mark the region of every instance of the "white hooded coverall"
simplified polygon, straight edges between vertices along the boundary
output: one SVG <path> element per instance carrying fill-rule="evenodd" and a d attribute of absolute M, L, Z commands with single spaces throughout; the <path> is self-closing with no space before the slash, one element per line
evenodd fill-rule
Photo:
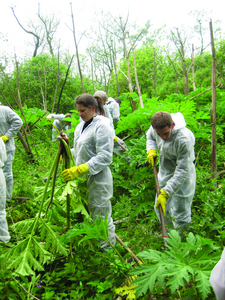
<path fill-rule="evenodd" d="M 6 199 L 9 200 L 12 198 L 13 187 L 13 183 L 12 164 L 14 159 L 15 149 L 14 138 L 20 129 L 23 123 L 21 119 L 12 109 L 7 106 L 0 105 L 0 136 L 5 135 L 9 139 L 5 144 L 7 156 L 7 159 L 4 165 L 3 170 L 6 182 Z"/>
<path fill-rule="evenodd" d="M 222 253 L 221 258 L 217 264 L 216 264 L 211 273 L 210 278 L 210 282 L 213 288 L 217 300 L 224 300 L 225 298 L 225 247 Z"/>
<path fill-rule="evenodd" d="M 167 198 L 165 222 L 166 225 L 171 223 L 169 217 L 172 217 L 173 228 L 181 230 L 191 223 L 191 206 L 195 191 L 196 179 L 196 172 L 194 164 L 195 157 L 194 150 L 195 139 L 193 133 L 186 127 L 186 123 L 182 114 L 180 113 L 171 114 L 175 126 L 168 141 L 164 141 L 161 137 L 159 137 L 153 127 L 151 126 L 147 133 L 147 152 L 152 149 L 157 150 L 158 146 L 159 154 L 159 172 L 158 174 L 159 186 L 170 196 Z M 159 210 L 155 208 L 157 215 L 160 221 Z"/>
<path fill-rule="evenodd" d="M 6 243 L 10 240 L 10 236 L 8 231 L 8 227 L 6 217 L 5 204 L 6 206 L 6 186 L 5 179 L 2 167 L 3 167 L 6 160 L 6 152 L 5 145 L 2 139 L 0 137 L 0 241 Z"/>
<path fill-rule="evenodd" d="M 110 119 L 110 125 L 114 130 L 114 125 L 115 121 L 117 122 L 120 120 L 119 115 L 120 117 L 119 106 L 118 104 L 113 98 L 109 97 L 109 99 L 108 103 L 111 103 L 109 104 L 105 104 L 104 107 L 106 117 Z M 122 156 L 124 154 L 124 150 L 123 149 L 118 143 L 114 142 L 114 146 L 113 151 L 116 155 Z M 124 141 L 118 137 L 118 141 L 126 150 L 127 148 L 127 147 Z M 130 157 L 126 156 L 124 157 L 129 163 Z M 114 116 L 114 120 L 113 118 Z"/>
<path fill-rule="evenodd" d="M 115 227 L 111 215 L 112 209 L 110 199 L 113 195 L 113 181 L 111 172 L 109 166 L 112 162 L 112 156 L 114 132 L 110 126 L 109 121 L 105 116 L 97 115 L 89 125 L 82 131 L 85 122 L 83 121 L 78 124 L 75 130 L 74 137 L 74 153 L 76 166 L 87 163 L 89 168 L 89 172 L 87 175 L 87 193 L 89 213 L 94 221 L 100 212 L 102 218 L 105 219 L 106 214 L 108 214 L 108 226 L 110 242 L 114 245 L 116 243 L 115 236 Z M 101 247 L 103 248 L 109 246 L 105 242 L 101 241 Z"/>
<path fill-rule="evenodd" d="M 120 122 L 120 115 L 119 104 L 111 97 L 109 97 L 107 102 L 107 106 L 112 117 L 114 124 L 116 124 L 119 120 Z"/>

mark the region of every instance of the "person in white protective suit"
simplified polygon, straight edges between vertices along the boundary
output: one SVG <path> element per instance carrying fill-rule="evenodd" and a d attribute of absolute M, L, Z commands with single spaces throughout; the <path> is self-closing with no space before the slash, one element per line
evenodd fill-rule
<path fill-rule="evenodd" d="M 58 132 L 59 131 L 60 132 L 61 130 L 65 131 L 72 128 L 72 122 L 64 120 L 63 119 L 67 118 L 71 118 L 71 114 L 65 114 L 67 115 L 61 114 L 52 114 L 54 113 L 47 115 L 47 120 L 49 120 L 49 121 L 54 118 L 55 120 L 53 121 L 52 132 L 52 140 L 55 140 L 56 138 L 59 134 Z M 58 130 L 58 131 L 55 129 L 55 126 Z"/>
<path fill-rule="evenodd" d="M 171 223 L 171 216 L 172 220 L 173 228 L 181 231 L 191 223 L 191 206 L 195 191 L 196 179 L 196 174 L 194 162 L 195 158 L 194 150 L 195 138 L 192 132 L 186 127 L 186 123 L 182 114 L 178 112 L 170 114 L 167 112 L 159 111 L 152 116 L 150 129 L 147 132 L 147 159 L 150 165 L 154 166 L 154 156 L 157 155 L 157 147 L 159 151 L 159 171 L 158 176 L 160 191 L 159 197 L 156 196 L 155 210 L 159 219 L 159 212 L 157 208 L 161 205 L 165 218 L 165 224 L 167 225 Z"/>
<path fill-rule="evenodd" d="M 9 241 L 11 237 L 10 236 L 8 231 L 8 227 L 6 217 L 5 204 L 6 206 L 6 186 L 5 177 L 3 171 L 3 167 L 7 157 L 6 154 L 6 150 L 5 145 L 2 139 L 0 139 L 0 241 L 6 243 Z"/>
<path fill-rule="evenodd" d="M 111 97 L 109 97 L 107 102 L 107 106 L 111 115 L 113 120 L 114 126 L 116 126 L 117 122 L 120 121 L 120 114 L 119 105 L 115 99 Z"/>
<path fill-rule="evenodd" d="M 210 280 L 209 280 L 213 288 L 217 300 L 224 300 L 225 298 L 225 247 L 222 253 L 221 258 L 217 264 L 215 266 L 212 271 L 210 276 Z"/>
<path fill-rule="evenodd" d="M 96 97 L 98 97 L 103 101 L 105 113 L 106 117 L 110 119 L 110 126 L 114 129 L 113 119 L 111 113 L 110 113 L 108 105 L 106 104 L 107 98 L 107 94 L 103 91 L 96 91 L 93 96 Z M 127 148 L 127 147 L 123 140 L 119 138 L 119 137 L 114 134 L 114 143 L 113 152 L 117 155 L 121 156 L 123 155 L 125 150 L 118 144 L 121 144 L 126 150 Z M 130 157 L 126 156 L 124 157 L 129 163 Z M 119 106 L 116 102 L 116 104 L 118 107 L 119 109 Z"/>
<path fill-rule="evenodd" d="M 110 243 L 111 242 L 114 246 L 116 242 L 115 235 L 115 227 L 111 215 L 112 209 L 110 200 L 113 195 L 113 181 L 111 172 L 109 166 L 112 162 L 112 156 L 114 132 L 110 126 L 109 121 L 104 115 L 104 109 L 101 101 L 96 100 L 92 95 L 86 94 L 82 94 L 76 98 L 75 104 L 80 116 L 83 121 L 78 124 L 75 130 L 74 137 L 74 153 L 76 166 L 63 171 L 62 175 L 65 180 L 71 180 L 82 174 L 86 174 L 87 178 L 87 189 L 88 207 L 92 220 L 95 220 L 100 213 L 102 218 L 105 219 L 106 214 L 108 214 L 108 226 Z M 100 241 L 101 247 L 104 248 L 109 248 L 109 245 L 105 241 Z"/>
<path fill-rule="evenodd" d="M 13 179 L 12 166 L 14 158 L 15 152 L 14 136 L 17 134 L 21 127 L 23 123 L 20 117 L 10 108 L 8 106 L 0 105 L 0 134 L 1 138 L 5 144 L 7 156 L 7 159 L 4 164 L 3 170 L 6 182 L 6 200 L 10 200 L 12 198 L 13 186 Z"/>

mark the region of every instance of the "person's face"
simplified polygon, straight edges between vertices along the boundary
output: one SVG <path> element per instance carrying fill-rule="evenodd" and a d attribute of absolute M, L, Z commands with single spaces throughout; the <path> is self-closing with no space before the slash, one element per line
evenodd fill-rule
<path fill-rule="evenodd" d="M 172 131 L 174 127 L 174 123 L 173 122 L 171 127 L 165 126 L 164 128 L 160 129 L 155 128 L 154 130 L 156 131 L 157 135 L 161 137 L 164 141 L 168 141 L 170 138 Z"/>
<path fill-rule="evenodd" d="M 76 104 L 77 111 L 79 112 L 79 116 L 81 117 L 83 121 L 87 122 L 88 121 L 95 116 L 96 116 L 95 108 L 94 106 L 90 108 L 88 107 L 86 107 L 81 104 Z"/>

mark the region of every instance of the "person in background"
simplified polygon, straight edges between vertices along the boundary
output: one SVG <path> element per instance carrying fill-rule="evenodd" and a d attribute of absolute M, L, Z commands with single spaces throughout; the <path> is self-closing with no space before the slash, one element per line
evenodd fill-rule
<path fill-rule="evenodd" d="M 154 158 L 157 154 L 157 147 L 159 151 L 159 172 L 158 176 L 160 191 L 160 195 L 156 198 L 155 209 L 159 219 L 159 212 L 157 208 L 161 205 L 165 218 L 165 224 L 167 225 L 171 223 L 170 217 L 172 219 L 173 227 L 181 231 L 191 223 L 191 206 L 195 191 L 196 179 L 196 174 L 194 162 L 195 158 L 194 148 L 195 140 L 194 134 L 186 127 L 186 123 L 183 116 L 180 112 L 169 114 L 168 112 L 160 111 L 152 116 L 150 129 L 147 132 L 147 159 L 150 165 L 154 166 Z"/>
<path fill-rule="evenodd" d="M 112 162 L 113 141 L 114 135 L 114 131 L 110 125 L 109 119 L 104 116 L 104 110 L 101 99 L 95 99 L 92 95 L 86 94 L 82 94 L 76 98 L 75 103 L 77 109 L 82 120 L 76 127 L 74 135 L 74 154 L 76 166 L 63 171 L 62 175 L 65 180 L 72 180 L 80 175 L 87 175 L 87 189 L 88 207 L 92 220 L 95 220 L 100 213 L 103 220 L 107 214 L 108 216 L 108 224 L 109 238 L 112 245 L 115 245 L 116 241 L 115 236 L 115 227 L 111 216 L 112 210 L 110 198 L 111 199 L 113 195 L 113 181 L 111 172 L 109 166 Z M 110 248 L 106 242 L 100 240 L 101 248 Z"/>
<path fill-rule="evenodd" d="M 110 125 L 113 129 L 114 131 L 114 125 L 112 116 L 109 110 L 109 106 L 106 104 L 107 100 L 107 94 L 103 91 L 96 91 L 93 96 L 96 98 L 98 98 L 98 97 L 102 100 L 104 107 L 106 117 L 109 118 L 110 122 Z M 116 136 L 114 132 L 114 143 L 113 152 L 117 155 L 121 156 L 123 155 L 125 151 L 119 144 L 121 144 L 126 150 L 127 148 L 127 147 L 123 140 Z M 127 156 L 123 157 L 129 162 L 129 161 L 131 158 Z M 115 102 L 118 107 L 119 109 L 119 105 Z"/>
<path fill-rule="evenodd" d="M 107 105 L 109 109 L 109 111 L 112 117 L 114 125 L 115 128 L 116 126 L 116 125 L 120 119 L 120 113 L 119 106 L 116 100 L 111 97 L 109 97 L 107 103 Z"/>
<path fill-rule="evenodd" d="M 5 145 L 2 139 L 0 139 L 0 241 L 6 243 L 9 241 L 11 237 L 10 236 L 8 230 L 8 226 L 6 218 L 6 213 L 5 209 L 6 201 L 6 186 L 5 177 L 2 169 L 7 158 L 6 153 Z"/>
<path fill-rule="evenodd" d="M 217 300 L 224 300 L 225 298 L 225 247 L 222 253 L 221 258 L 217 264 L 215 266 L 211 272 L 209 280 L 213 288 Z"/>
<path fill-rule="evenodd" d="M 55 119 L 53 123 L 54 126 L 52 126 L 52 140 L 55 140 L 56 138 L 59 134 L 58 132 L 59 131 L 60 132 L 61 130 L 65 131 L 72 128 L 72 122 L 64 120 L 66 118 L 71 118 L 71 114 L 65 114 L 67 115 L 61 114 L 52 114 L 54 113 L 47 115 L 47 120 L 50 121 L 51 119 Z M 58 130 L 58 131 L 55 129 L 55 126 Z"/>
<path fill-rule="evenodd" d="M 120 107 L 121 103 L 121 99 L 117 98 L 115 98 L 115 100 L 118 104 Z"/>
<path fill-rule="evenodd" d="M 14 158 L 15 153 L 15 149 L 14 136 L 17 134 L 21 127 L 23 123 L 20 117 L 10 108 L 8 106 L 0 105 L 0 136 L 3 141 L 5 144 L 6 149 L 7 159 L 4 164 L 3 171 L 5 177 L 6 185 L 6 200 L 8 200 L 12 199 L 13 185 L 13 179 L 12 166 Z"/>

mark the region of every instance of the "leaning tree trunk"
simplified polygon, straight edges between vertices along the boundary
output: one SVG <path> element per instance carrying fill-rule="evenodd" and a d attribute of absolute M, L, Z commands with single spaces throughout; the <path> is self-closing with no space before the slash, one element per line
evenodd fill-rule
<path fill-rule="evenodd" d="M 78 49 L 77 41 L 76 40 L 75 29 L 75 25 L 73 15 L 72 7 L 72 3 L 70 3 L 71 7 L 71 14 L 73 26 L 73 34 L 74 40 L 76 51 L 77 60 L 79 73 L 82 86 L 83 93 L 85 93 L 85 89 L 83 79 L 80 63 Z"/>
<path fill-rule="evenodd" d="M 211 122 L 212 133 L 211 142 L 211 171 L 213 175 L 213 178 L 216 178 L 217 167 L 216 154 L 216 61 L 215 54 L 214 41 L 212 24 L 212 20 L 210 20 L 210 25 L 209 23 L 210 29 L 211 40 L 212 56 L 212 103 Z"/>
<path fill-rule="evenodd" d="M 127 64 L 127 75 L 129 90 L 130 93 L 133 93 L 132 85 L 131 80 L 130 69 L 129 60 L 129 56 L 127 51 L 125 37 L 126 39 L 126 34 L 123 28 L 122 23 L 122 19 L 120 18 L 121 23 L 121 27 L 123 35 L 123 39 L 122 37 L 123 42 L 124 52 Z M 137 109 L 136 106 L 136 104 L 130 96 L 130 99 L 131 107 L 133 111 Z"/>
<path fill-rule="evenodd" d="M 155 55 L 156 57 L 155 52 L 155 48 L 153 48 L 153 55 L 154 69 L 154 80 L 153 78 L 154 85 L 155 97 L 157 97 L 156 82 L 156 66 Z"/>
<path fill-rule="evenodd" d="M 144 108 L 142 97 L 142 95 L 140 89 L 137 75 L 136 62 L 134 49 L 131 39 L 131 38 L 129 35 L 131 47 L 132 49 L 134 64 L 134 70 L 135 78 L 137 89 L 138 95 L 140 100 L 140 104 L 141 108 Z"/>
<path fill-rule="evenodd" d="M 182 61 L 183 69 L 184 81 L 185 85 L 184 83 L 185 89 L 184 87 L 185 93 L 185 95 L 188 95 L 189 91 L 189 86 L 188 77 L 187 70 L 186 66 L 185 57 L 184 47 L 182 45 Z"/>
<path fill-rule="evenodd" d="M 117 93 L 119 98 L 120 94 L 120 89 L 118 77 L 118 73 L 116 65 L 116 56 L 114 47 L 113 42 L 112 40 L 112 53 L 113 63 L 115 74 L 117 86 Z"/>
<path fill-rule="evenodd" d="M 196 91 L 195 77 L 195 73 L 194 58 L 194 46 L 192 43 L 192 71 L 193 85 L 193 90 Z"/>

